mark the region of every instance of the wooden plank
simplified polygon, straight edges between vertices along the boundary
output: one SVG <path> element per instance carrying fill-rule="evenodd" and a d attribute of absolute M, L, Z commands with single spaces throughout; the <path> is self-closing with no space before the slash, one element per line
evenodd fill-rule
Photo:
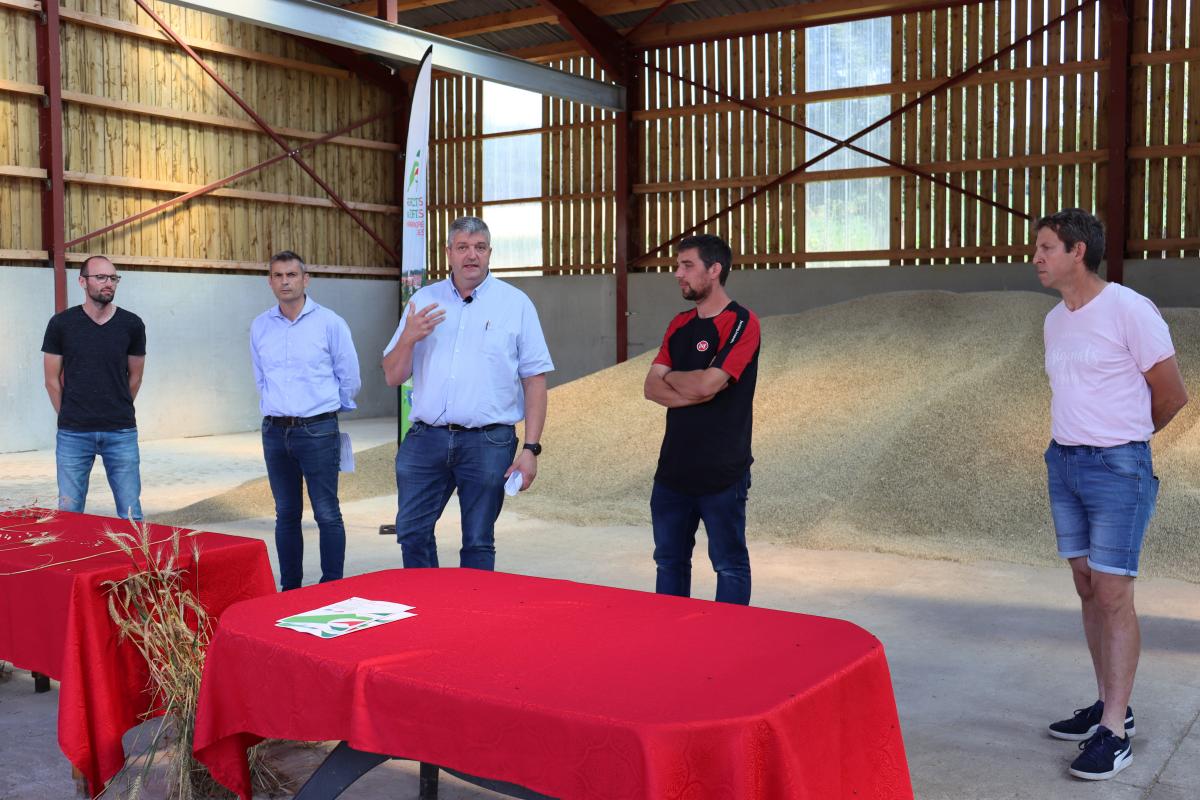
<path fill-rule="evenodd" d="M 1011 155 L 1024 157 L 1028 155 L 1028 79 L 1020 78 L 1012 82 L 1012 115 L 1013 125 Z M 1022 164 L 1011 170 L 1011 206 L 1023 211 L 1028 207 L 1026 166 Z M 1028 23 L 1030 0 L 1013 0 L 1015 22 L 1012 34 L 1015 40 L 1024 37 L 1029 31 Z M 1030 240 L 1031 226 L 1009 215 L 1003 215 L 1009 217 L 1008 221 L 1012 228 L 1006 243 L 1018 243 Z M 1020 71 L 1028 65 L 1028 47 L 1021 47 L 1016 50 L 1013 57 L 1013 67 Z"/>
<path fill-rule="evenodd" d="M 0 165 L 0 176 L 5 177 L 35 179 L 43 180 L 47 178 L 47 173 L 45 169 L 34 167 L 27 167 L 11 165 Z"/>
<path fill-rule="evenodd" d="M 1184 163 L 1182 158 L 1166 159 L 1165 215 L 1163 230 L 1164 239 L 1182 238 L 1184 229 L 1183 206 L 1183 183 Z M 1167 77 L 1169 91 L 1165 110 L 1169 126 L 1166 139 L 1167 144 L 1184 144 L 1185 122 L 1184 106 L 1187 76 L 1184 65 L 1170 65 Z M 1169 49 L 1174 50 L 1187 44 L 1187 6 L 1181 2 L 1173 2 L 1170 7 L 1169 26 Z M 1182 257 L 1183 251 L 1168 252 L 1167 256 Z M 1192 16 L 1198 14 L 1193 7 Z M 1194 110 L 1190 116 L 1198 116 Z"/>
<path fill-rule="evenodd" d="M 945 78 L 931 78 L 926 80 L 895 81 L 870 85 L 791 93 L 761 100 L 757 104 L 767 108 L 785 108 L 802 103 L 817 103 L 831 100 L 897 96 L 933 90 L 943 82 Z M 1019 70 L 1012 69 L 975 71 L 961 81 L 960 86 L 986 86 L 1039 77 L 1086 74 L 1105 70 L 1108 66 L 1101 59 L 1082 62 L 1040 66 L 1035 69 Z M 659 108 L 635 111 L 635 118 L 642 119 L 676 116 L 713 110 L 733 110 L 739 108 L 738 104 L 724 100 L 701 103 L 694 109 L 673 109 Z M 1188 59 L 1180 57 L 1172 60 L 1162 59 L 1163 63 L 1182 63 Z M 538 132 L 537 128 L 525 130 L 495 135 L 514 135 L 525 132 Z M 1200 48 L 1195 56 L 1200 59 Z"/>
<path fill-rule="evenodd" d="M 177 258 L 114 253 L 109 257 L 122 267 L 138 267 L 145 268 L 170 267 L 192 269 L 210 269 L 237 272 L 248 272 L 255 275 L 263 275 L 264 265 L 262 261 L 240 261 L 236 260 Z M 399 272 L 396 268 L 352 265 L 335 265 L 315 263 L 309 263 L 305 265 L 309 272 L 326 274 L 367 277 L 371 276 L 390 277 L 398 277 Z M 84 253 L 67 253 L 66 260 L 71 263 L 80 263 L 86 259 L 88 254 Z"/>
<path fill-rule="evenodd" d="M 912 249 L 929 243 L 919 241 L 917 234 L 918 218 L 917 191 L 917 179 L 907 174 L 904 180 L 904 246 L 896 250 Z M 905 79 L 910 81 L 922 77 L 918 70 L 915 55 L 918 51 L 918 14 L 904 15 L 906 64 Z M 901 117 L 903 121 L 905 146 L 903 163 L 916 165 L 919 161 L 917 147 L 919 124 L 919 115 L 915 109 L 910 109 Z M 902 100 L 906 103 L 913 99 L 913 95 L 905 95 Z"/>
<path fill-rule="evenodd" d="M 1189 238 L 1200 238 L 1200 154 L 1184 159 L 1187 199 L 1184 206 L 1183 235 Z M 1187 126 L 1187 141 L 1200 144 L 1200 113 L 1195 113 L 1200 107 L 1200 71 L 1194 63 L 1188 66 L 1188 77 L 1187 96 L 1188 108 L 1194 110 L 1189 116 Z M 1200 13 L 1193 7 L 1189 23 L 1189 42 L 1200 43 Z M 1200 256 L 1200 243 L 1194 247 L 1188 245 L 1183 248 L 1185 256 L 1190 257 Z"/>
<path fill-rule="evenodd" d="M 780 45 L 781 62 L 779 71 L 783 81 L 781 89 L 782 94 L 794 94 L 804 77 L 796 72 L 798 68 L 804 68 L 798 42 L 803 41 L 804 31 L 787 31 L 782 34 Z M 797 237 L 798 229 L 803 232 L 802 219 L 798 227 L 795 201 L 796 191 L 792 185 L 781 185 L 778 190 L 781 196 L 779 229 L 781 233 L 777 246 L 780 251 L 804 250 L 803 236 Z M 781 125 L 780 130 L 781 140 L 777 172 L 789 171 L 797 165 L 796 150 L 798 130 L 793 126 Z M 793 106 L 784 110 L 788 120 L 796 120 L 797 108 Z M 710 149 L 709 158 L 715 158 Z M 709 175 L 716 170 L 710 169 Z M 799 213 L 803 216 L 803 207 Z"/>
<path fill-rule="evenodd" d="M 233 47 L 216 42 L 199 39 L 181 33 L 181 38 L 190 46 L 199 52 L 213 53 L 271 65 L 291 70 L 297 70 L 325 75 L 347 81 L 353 76 L 349 71 L 297 59 L 278 57 L 256 51 Z M 60 17 L 64 21 L 95 29 L 158 42 L 173 48 L 178 47 L 167 35 L 155 27 L 140 25 L 96 14 L 65 8 L 60 9 Z"/>
<path fill-rule="evenodd" d="M 24 249 L 0 249 L 0 260 L 7 261 L 39 261 L 44 262 L 48 260 L 48 252 L 44 250 Z M 45 264 L 39 264 L 38 267 L 45 267 Z"/>
<path fill-rule="evenodd" d="M 1148 161 L 1146 178 L 1147 206 L 1146 237 L 1153 239 L 1166 238 L 1164 212 L 1165 161 L 1157 158 Z M 1163 65 L 1150 66 L 1149 128 L 1147 144 L 1151 146 L 1166 144 L 1167 128 L 1167 67 Z M 1161 52 L 1167 49 L 1168 15 L 1168 0 L 1150 0 L 1153 4 L 1150 52 Z M 1166 254 L 1160 251 L 1147 254 L 1151 257 L 1162 257 Z"/>
<path fill-rule="evenodd" d="M 1078 99 L 1078 78 L 1073 76 L 1062 78 L 1061 100 L 1063 111 L 1061 134 L 1062 140 L 1061 149 L 1065 151 L 1075 151 L 1078 147 L 1078 121 L 1080 105 Z M 1081 19 L 1078 14 L 1067 19 L 1063 24 L 1063 62 L 1077 61 L 1080 57 L 1078 39 Z M 1080 207 L 1076 170 L 1069 166 L 1060 169 L 1059 173 L 1061 185 L 1060 196 L 1060 204 L 1066 207 Z"/>
<path fill-rule="evenodd" d="M 914 261 L 920 259 L 952 259 L 966 263 L 981 259 L 1029 256 L 1029 244 L 988 247 L 973 247 L 907 248 L 894 252 L 895 256 L 906 261 Z M 873 250 L 852 250 L 816 251 L 805 253 L 782 253 L 759 255 L 733 255 L 734 268 L 744 268 L 748 265 L 764 263 L 767 259 L 798 264 L 801 260 L 850 262 L 857 261 L 886 261 L 894 255 L 891 249 Z M 664 257 L 646 259 L 647 266 L 666 267 L 672 263 L 671 259 Z M 1021 269 L 1024 265 L 1014 265 L 1013 269 Z"/>
<path fill-rule="evenodd" d="M 773 199 L 774 192 L 763 192 L 754 201 L 754 253 L 768 255 L 767 233 L 771 226 L 768 211 L 768 202 Z M 755 99 L 768 97 L 768 68 L 766 48 L 766 33 L 752 37 L 754 58 Z M 768 118 L 760 113 L 755 113 L 754 137 L 755 141 L 755 160 L 756 170 L 764 174 L 772 174 L 768 161 L 769 137 Z M 691 224 L 691 220 L 687 220 L 686 224 Z"/>
<path fill-rule="evenodd" d="M 1095 148 L 1095 106 L 1098 89 L 1097 75 L 1093 73 L 1083 73 L 1080 77 L 1080 89 L 1078 123 L 1078 149 L 1087 151 Z M 1081 62 L 1097 57 L 1095 44 L 1098 4 L 1093 4 L 1082 12 L 1082 49 L 1079 57 Z M 1081 208 L 1096 209 L 1100 207 L 1094 193 L 1094 165 L 1088 164 L 1079 167 L 1076 171 L 1078 185 L 1077 192 Z"/>
<path fill-rule="evenodd" d="M 996 84 L 996 107 L 997 117 L 995 154 L 998 159 L 1008 158 L 1013 152 L 1011 144 L 1012 126 L 1012 85 L 1005 82 Z M 1002 0 L 997 4 L 998 28 L 997 50 L 1012 44 L 1013 36 L 1012 16 L 1013 8 L 1010 0 Z M 995 171 L 995 199 L 1002 204 L 1011 207 L 1014 203 L 1011 171 L 1006 169 Z M 1005 245 L 1013 244 L 1014 231 L 1010 223 L 1012 216 L 998 211 L 994 216 L 994 240 L 996 244 Z M 1010 64 L 1010 57 L 1005 57 L 996 63 L 1006 65 Z"/>
<path fill-rule="evenodd" d="M 189 122 L 206 126 L 258 133 L 265 136 L 257 124 L 249 121 L 209 114 L 184 111 L 164 106 L 157 106 L 135 102 L 116 100 L 80 92 L 65 90 L 61 93 L 64 101 L 86 106 L 159 119 Z M 400 152 L 403 148 L 395 143 L 348 136 L 338 136 L 326 143 L 386 152 Z M 323 137 L 324 133 L 285 126 L 273 126 L 277 133 L 288 139 L 314 140 Z"/>
<path fill-rule="evenodd" d="M 1127 162 L 1129 181 L 1127 240 L 1137 240 L 1151 238 L 1147 224 L 1147 160 L 1130 158 Z M 1149 67 L 1130 66 L 1130 118 L 1129 145 L 1135 146 L 1148 144 L 1146 99 L 1149 87 Z M 1149 2 L 1138 2 L 1134 7 L 1131 24 L 1132 32 L 1131 53 L 1143 53 L 1147 51 L 1149 40 Z M 1126 258 L 1140 258 L 1145 256 L 1139 252 L 1127 251 Z"/>
<path fill-rule="evenodd" d="M 889 182 L 889 204 L 890 210 L 889 233 L 889 248 L 898 251 L 903 245 L 903 214 L 904 181 L 902 177 L 894 177 Z M 898 15 L 890 19 L 891 37 L 891 84 L 900 84 L 904 79 L 904 16 Z M 904 163 L 904 143 L 903 134 L 905 123 L 904 117 L 896 117 L 889 125 L 890 146 L 889 155 L 892 160 Z M 895 113 L 903 103 L 903 95 L 891 94 L 890 111 Z M 901 262 L 893 257 L 888 264 L 897 265 Z M 798 32 L 798 39 L 802 39 L 804 32 Z M 807 88 L 806 83 L 797 88 L 803 90 Z M 799 74 L 803 81 L 803 73 Z"/>
<path fill-rule="evenodd" d="M 931 152 L 931 161 L 944 161 L 949 159 L 949 106 L 953 92 L 940 92 L 932 101 L 934 122 L 931 132 L 932 145 Z M 934 24 L 931 46 L 935 56 L 934 75 L 939 78 L 949 77 L 949 58 L 953 45 L 949 36 L 949 10 L 939 9 L 930 13 Z M 933 213 L 931 243 L 936 246 L 946 246 L 948 242 L 948 188 L 937 185 L 930 185 Z"/>
<path fill-rule="evenodd" d="M 1033 157 L 1050 152 L 1046 145 L 1045 126 L 1046 124 L 1044 98 L 1047 81 L 1043 78 L 1035 78 L 1032 82 L 1030 95 L 1029 152 Z M 1031 157 L 1028 178 L 1030 213 L 1035 219 L 1058 209 L 1047 209 L 1045 203 L 1043 171 Z M 1044 33 L 1033 38 L 1031 42 L 1029 66 L 1032 71 L 1047 63 L 1044 54 L 1047 39 Z M 1045 4 L 1036 0 L 1031 0 L 1031 30 L 1041 28 L 1047 20 Z"/>

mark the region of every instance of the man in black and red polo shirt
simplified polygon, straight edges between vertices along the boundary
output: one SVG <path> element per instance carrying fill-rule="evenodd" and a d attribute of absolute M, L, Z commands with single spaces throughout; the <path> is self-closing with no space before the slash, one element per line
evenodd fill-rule
<path fill-rule="evenodd" d="M 757 316 L 730 299 L 724 288 L 732 259 L 730 247 L 720 237 L 703 235 L 683 239 L 678 245 L 676 277 L 684 298 L 697 306 L 674 317 L 645 381 L 645 397 L 668 408 L 666 428 L 651 498 L 658 593 L 690 597 L 691 558 L 699 522 L 703 520 L 708 538 L 710 559 L 717 574 L 716 601 L 749 604 L 751 589 L 750 567 L 745 535 L 745 506 L 750 482 L 752 414 L 761 333 Z"/>

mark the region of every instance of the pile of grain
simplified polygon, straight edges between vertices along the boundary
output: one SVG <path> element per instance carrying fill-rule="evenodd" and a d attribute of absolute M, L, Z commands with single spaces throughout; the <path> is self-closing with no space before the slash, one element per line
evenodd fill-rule
<path fill-rule="evenodd" d="M 1041 294 L 912 292 L 876 295 L 799 314 L 765 319 L 756 404 L 753 481 L 748 512 L 749 537 L 791 541 L 808 547 L 866 549 L 950 559 L 990 558 L 1028 563 L 1048 563 L 1055 560 L 1041 458 L 1049 437 L 1048 389 L 1042 365 L 1042 319 L 1055 300 Z M 505 506 L 519 513 L 577 524 L 649 524 L 648 499 L 666 412 L 641 396 L 651 353 L 552 390 L 538 480 L 533 489 Z M 1153 444 L 1163 491 L 1143 558 L 1143 572 L 1198 580 L 1200 564 L 1200 309 L 1165 309 L 1193 402 Z M 269 490 L 261 480 L 171 515 L 173 521 L 211 522 L 273 513 Z M 393 445 L 361 453 L 358 473 L 343 480 L 343 499 L 393 493 Z"/>

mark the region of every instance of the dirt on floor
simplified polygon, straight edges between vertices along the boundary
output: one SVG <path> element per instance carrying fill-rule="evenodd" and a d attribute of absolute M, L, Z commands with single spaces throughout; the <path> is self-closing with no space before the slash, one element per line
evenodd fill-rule
<path fill-rule="evenodd" d="M 748 533 L 752 538 L 791 542 L 811 548 L 870 550 L 953 560 L 994 559 L 1031 564 L 1055 562 L 1042 456 L 1049 439 L 1049 391 L 1043 367 L 1042 319 L 1056 300 L 1037 293 L 907 292 L 875 295 L 798 314 L 765 318 L 755 409 L 753 484 L 748 509 Z M 552 389 L 537 483 L 507 506 L 525 515 L 583 525 L 648 524 L 650 489 L 664 425 L 664 409 L 642 398 L 642 384 L 653 353 Z M 1142 573 L 1200 582 L 1200 309 L 1163 309 L 1193 401 L 1153 443 L 1157 472 L 1163 481 L 1158 510 L 1144 546 Z M 153 520 L 170 524 L 201 525 L 274 514 L 265 477 Z M 356 473 L 342 476 L 343 501 L 394 494 L 394 445 L 389 444 L 358 453 Z"/>

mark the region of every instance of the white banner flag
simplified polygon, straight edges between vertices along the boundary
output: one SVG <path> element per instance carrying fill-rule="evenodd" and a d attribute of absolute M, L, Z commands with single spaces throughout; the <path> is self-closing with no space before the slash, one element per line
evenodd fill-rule
<path fill-rule="evenodd" d="M 426 52 L 420 64 L 418 77 L 414 86 L 410 111 L 404 170 L 401 296 L 402 308 L 424 281 L 427 263 L 427 178 L 428 174 L 431 65 L 432 45 Z"/>

